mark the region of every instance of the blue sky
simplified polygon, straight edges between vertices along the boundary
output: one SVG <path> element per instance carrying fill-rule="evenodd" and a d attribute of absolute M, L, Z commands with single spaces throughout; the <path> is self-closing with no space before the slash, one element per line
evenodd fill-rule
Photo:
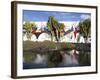
<path fill-rule="evenodd" d="M 83 19 L 90 18 L 91 16 L 91 14 L 89 13 L 81 13 L 67 12 L 63 12 L 49 11 L 41 11 L 27 10 L 23 10 L 23 21 L 47 21 L 49 16 L 54 16 L 56 20 L 57 19 L 59 21 L 79 21 Z"/>

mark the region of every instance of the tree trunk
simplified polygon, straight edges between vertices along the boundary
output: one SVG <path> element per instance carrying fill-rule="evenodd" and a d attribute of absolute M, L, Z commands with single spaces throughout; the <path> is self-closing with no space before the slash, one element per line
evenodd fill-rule
<path fill-rule="evenodd" d="M 51 32 L 51 42 L 53 42 L 53 32 Z"/>
<path fill-rule="evenodd" d="M 58 41 L 60 41 L 60 31 L 58 31 Z"/>
<path fill-rule="evenodd" d="M 88 43 L 88 38 L 84 38 L 85 43 Z"/>

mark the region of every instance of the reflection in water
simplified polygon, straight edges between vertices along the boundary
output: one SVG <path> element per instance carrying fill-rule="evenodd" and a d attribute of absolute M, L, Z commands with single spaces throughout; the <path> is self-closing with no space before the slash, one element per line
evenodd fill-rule
<path fill-rule="evenodd" d="M 56 52 L 56 51 L 52 53 L 42 54 L 38 53 L 34 55 L 36 55 L 34 59 L 32 60 L 34 61 L 31 60 L 32 63 L 26 62 L 24 62 L 23 68 L 25 69 L 40 68 L 55 67 L 65 67 L 70 66 L 68 67 L 77 66 L 82 66 L 80 65 L 85 66 L 89 66 L 90 64 L 90 52 L 78 51 L 74 49 L 73 50 L 67 51 L 61 51 L 57 52 L 59 51 Z"/>
<path fill-rule="evenodd" d="M 47 56 L 45 55 L 38 54 L 37 53 L 36 58 L 33 62 L 33 63 L 40 64 L 46 64 L 47 58 Z"/>
<path fill-rule="evenodd" d="M 73 55 L 69 54 L 71 55 L 65 54 L 63 56 L 63 62 L 62 63 L 64 64 L 61 64 L 65 66 L 72 65 L 77 65 L 78 63 L 78 61 L 75 56 L 77 55 Z"/>

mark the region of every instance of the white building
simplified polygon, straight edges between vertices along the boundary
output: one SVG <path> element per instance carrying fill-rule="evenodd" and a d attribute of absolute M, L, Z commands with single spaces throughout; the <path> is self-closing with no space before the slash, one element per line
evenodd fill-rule
<path fill-rule="evenodd" d="M 62 37 L 61 37 L 60 41 L 63 42 L 71 42 L 75 43 L 79 42 L 80 43 L 84 43 L 85 42 L 83 37 L 81 36 L 80 35 L 80 39 L 81 40 L 77 41 L 79 36 L 79 33 L 76 34 L 76 38 L 74 35 L 75 28 L 78 26 L 79 21 L 65 21 L 67 22 L 63 21 L 60 21 L 60 23 L 64 23 L 65 25 L 64 31 L 67 31 L 72 29 L 73 27 L 73 31 L 71 31 L 71 32 L 67 34 Z M 38 40 L 34 34 L 33 34 L 31 38 L 31 41 L 40 41 L 51 40 L 51 36 L 49 34 L 44 33 L 40 34 L 40 36 L 38 38 Z M 37 26 L 37 32 L 41 30 L 39 29 L 46 27 L 46 23 L 48 22 L 34 22 Z M 23 37 L 24 42 L 25 41 L 28 40 L 25 34 Z M 90 42 L 90 41 L 91 40 L 87 41 Z M 25 23 L 25 22 L 24 21 L 24 23 Z"/>

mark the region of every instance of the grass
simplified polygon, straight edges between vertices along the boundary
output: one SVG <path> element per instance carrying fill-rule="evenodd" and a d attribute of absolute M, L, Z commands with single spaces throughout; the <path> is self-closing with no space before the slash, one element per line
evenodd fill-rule
<path fill-rule="evenodd" d="M 24 41 L 23 44 L 23 49 L 25 50 L 29 50 L 38 48 L 42 48 L 55 49 L 57 45 L 58 49 L 71 49 L 75 48 L 75 45 L 70 43 L 63 43 L 65 42 L 61 43 L 57 43 L 49 41 L 39 42 L 28 41 Z"/>
<path fill-rule="evenodd" d="M 39 48 L 47 48 L 52 49 L 56 48 L 56 44 L 52 42 L 48 41 L 40 42 L 26 41 L 24 41 L 23 44 L 23 49 L 26 50 L 34 49 Z"/>
<path fill-rule="evenodd" d="M 28 51 L 29 52 L 24 52 L 23 59 L 24 57 L 24 62 L 27 63 L 33 63 L 33 61 L 36 57 L 36 54 L 32 53 Z"/>

